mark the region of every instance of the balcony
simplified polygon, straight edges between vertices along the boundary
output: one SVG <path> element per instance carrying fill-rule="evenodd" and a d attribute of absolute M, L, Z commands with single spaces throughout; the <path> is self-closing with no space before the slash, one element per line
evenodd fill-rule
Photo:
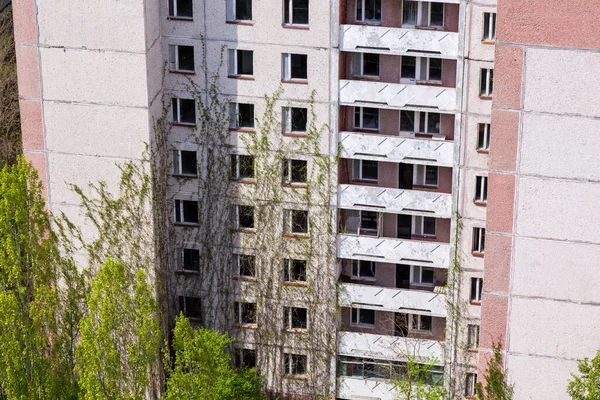
<path fill-rule="evenodd" d="M 353 399 L 370 400 L 394 400 L 397 398 L 398 394 L 393 384 L 374 379 L 366 379 L 347 377 L 338 377 L 338 391 L 337 398 L 342 399 L 355 400 Z"/>
<path fill-rule="evenodd" d="M 404 163 L 449 167 L 453 167 L 454 149 L 454 143 L 450 141 L 446 141 L 433 139 L 420 139 L 395 136 L 389 136 L 366 133 L 341 132 L 339 141 L 341 145 L 341 157 L 345 158 Z"/>
<path fill-rule="evenodd" d="M 420 358 L 429 361 L 435 360 L 439 361 L 443 360 L 443 350 L 441 342 L 433 340 L 420 339 L 354 332 L 341 332 L 338 350 L 338 355 L 357 357 L 406 361 L 409 356 L 411 359 Z"/>
<path fill-rule="evenodd" d="M 400 213 L 410 215 L 417 215 L 441 218 L 451 218 L 451 212 L 452 199 L 450 194 L 436 193 L 431 192 L 384 188 L 354 185 L 340 185 L 338 189 L 338 207 L 345 209 L 367 210 L 390 213 Z"/>
<path fill-rule="evenodd" d="M 402 84 L 362 81 L 356 80 L 340 80 L 340 86 L 339 99 L 340 105 L 372 107 L 447 113 L 457 113 L 457 103 L 456 88 L 411 84 Z"/>
<path fill-rule="evenodd" d="M 339 300 L 340 306 L 369 309 L 380 311 L 388 311 L 415 314 L 416 315 L 429 315 L 435 317 L 445 318 L 447 316 L 446 301 L 446 297 L 444 294 L 425 291 L 391 288 L 384 288 L 376 286 L 343 283 L 341 286 L 342 290 Z"/>
<path fill-rule="evenodd" d="M 458 59 L 459 39 L 458 33 L 442 31 L 382 27 L 363 25 L 341 25 L 340 32 L 340 51 L 359 52 L 365 52 L 394 55 L 403 55 L 433 57 L 451 59 Z"/>
<path fill-rule="evenodd" d="M 340 234 L 338 237 L 338 258 L 352 259 L 399 264 L 419 265 L 421 266 L 441 268 L 448 268 L 450 261 L 450 244 L 402 239 L 368 237 Z"/>

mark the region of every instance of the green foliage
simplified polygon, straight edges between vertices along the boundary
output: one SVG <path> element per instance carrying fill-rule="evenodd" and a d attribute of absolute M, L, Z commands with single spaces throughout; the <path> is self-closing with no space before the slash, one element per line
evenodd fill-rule
<path fill-rule="evenodd" d="M 484 391 L 480 382 L 476 387 L 476 397 L 480 400 L 509 400 L 513 398 L 514 390 L 514 385 L 506 383 L 506 372 L 502 365 L 502 356 L 501 352 L 502 348 L 502 343 L 499 342 L 492 345 L 494 351 L 492 356 L 488 362 L 487 369 L 484 378 L 486 383 Z"/>
<path fill-rule="evenodd" d="M 231 359 L 226 350 L 231 341 L 226 335 L 205 328 L 194 329 L 186 318 L 180 315 L 176 320 L 173 336 L 174 365 L 168 378 L 165 399 L 170 400 L 185 399 L 227 400 L 248 399 L 246 400 L 261 399 L 260 392 L 263 383 L 254 369 L 238 370 L 231 367 Z"/>
<path fill-rule="evenodd" d="M 140 270 L 132 277 L 123 263 L 109 259 L 99 269 L 91 284 L 91 290 L 87 298 L 88 312 L 81 322 L 81 339 L 76 348 L 76 365 L 83 398 L 88 399 L 143 399 L 150 382 L 150 372 L 159 357 L 161 337 L 158 320 L 158 307 L 145 273 Z"/>
<path fill-rule="evenodd" d="M 77 320 L 77 314 L 65 308 L 78 302 L 66 281 L 64 285 L 55 284 L 72 272 L 72 265 L 61 259 L 58 251 L 56 237 L 51 233 L 49 216 L 45 209 L 41 184 L 35 170 L 22 158 L 13 166 L 3 168 L 0 172 L 0 385 L 6 397 L 18 399 L 72 398 L 76 391 L 71 366 L 72 338 L 69 333 L 72 321 Z M 70 317 L 61 321 L 66 314 Z M 75 283 L 78 277 L 73 276 Z"/>
<path fill-rule="evenodd" d="M 591 360 L 587 358 L 579 361 L 578 366 L 579 375 L 572 374 L 573 380 L 570 381 L 567 388 L 567 392 L 573 400 L 594 400 L 600 398 L 600 349 Z"/>
<path fill-rule="evenodd" d="M 397 400 L 443 400 L 447 398 L 447 394 L 442 381 L 435 379 L 436 375 L 436 371 L 435 360 L 418 360 L 413 357 L 408 357 L 406 364 L 406 369 L 404 374 L 393 382 L 398 393 Z"/>

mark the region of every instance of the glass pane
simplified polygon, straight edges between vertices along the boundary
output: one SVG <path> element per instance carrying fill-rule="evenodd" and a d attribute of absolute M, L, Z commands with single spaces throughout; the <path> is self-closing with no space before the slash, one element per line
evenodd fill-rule
<path fill-rule="evenodd" d="M 192 151 L 181 151 L 181 173 L 189 175 L 197 175 L 197 167 L 196 152 Z"/>
<path fill-rule="evenodd" d="M 293 4 L 293 19 L 292 24 L 309 24 L 309 0 L 292 0 Z"/>
<path fill-rule="evenodd" d="M 183 249 L 183 269 L 193 271 L 199 271 L 199 261 L 200 256 L 199 254 L 199 250 L 193 249 Z"/>
<path fill-rule="evenodd" d="M 190 99 L 180 99 L 179 103 L 180 109 L 180 118 L 179 122 L 184 123 L 196 124 L 195 107 L 195 101 Z"/>
<path fill-rule="evenodd" d="M 434 282 L 434 273 L 433 269 L 425 268 L 423 268 L 422 273 L 422 278 L 421 283 L 426 284 L 433 284 Z"/>
<path fill-rule="evenodd" d="M 440 130 L 440 114 L 438 113 L 428 113 L 427 130 L 428 133 L 437 134 L 439 134 Z"/>
<path fill-rule="evenodd" d="M 237 54 L 238 69 L 237 74 L 240 75 L 253 75 L 253 51 L 239 50 L 238 49 Z"/>
<path fill-rule="evenodd" d="M 407 132 L 413 132 L 415 131 L 414 126 L 414 117 L 415 113 L 412 111 L 401 111 L 400 114 L 400 131 Z"/>
<path fill-rule="evenodd" d="M 254 128 L 254 104 L 247 104 L 239 103 L 238 106 L 239 113 L 238 114 L 238 126 L 241 128 Z"/>
<path fill-rule="evenodd" d="M 292 210 L 292 233 L 308 233 L 308 212 L 303 210 Z"/>
<path fill-rule="evenodd" d="M 291 79 L 307 79 L 307 55 L 295 54 L 291 54 Z"/>
<path fill-rule="evenodd" d="M 377 213 L 372 211 L 361 211 L 361 229 L 364 230 L 377 230 Z"/>
<path fill-rule="evenodd" d="M 291 182 L 300 183 L 305 183 L 307 180 L 307 162 L 303 160 L 291 160 Z"/>
<path fill-rule="evenodd" d="M 379 54 L 374 54 L 365 53 L 363 56 L 363 75 L 372 76 L 379 76 L 380 70 L 380 58 Z"/>
<path fill-rule="evenodd" d="M 307 109 L 303 108 L 291 108 L 292 128 L 292 132 L 306 132 L 307 122 Z"/>
<path fill-rule="evenodd" d="M 183 201 L 183 214 L 184 222 L 193 223 L 198 223 L 198 203 L 195 201 Z"/>
<path fill-rule="evenodd" d="M 431 11 L 430 22 L 430 26 L 435 27 L 442 27 L 444 24 L 444 4 L 442 3 L 432 3 L 434 2 L 430 3 Z"/>
<path fill-rule="evenodd" d="M 193 0 L 177 0 L 177 16 L 181 17 L 185 17 L 192 18 L 193 16 Z"/>
<path fill-rule="evenodd" d="M 401 74 L 401 78 L 410 79 L 415 79 L 416 75 L 416 57 L 404 56 L 402 58 Z"/>
<path fill-rule="evenodd" d="M 434 81 L 440 81 L 441 83 L 442 77 L 442 60 L 440 59 L 434 58 L 430 58 L 429 61 L 429 80 Z"/>
<path fill-rule="evenodd" d="M 236 19 L 239 20 L 251 20 L 252 18 L 252 0 L 236 0 Z"/>
<path fill-rule="evenodd" d="M 425 184 L 428 185 L 432 185 L 436 186 L 438 183 L 438 167 L 436 166 L 426 166 L 426 171 Z"/>
<path fill-rule="evenodd" d="M 194 46 L 178 46 L 178 66 L 180 71 L 194 71 Z"/>
<path fill-rule="evenodd" d="M 417 25 L 418 6 L 418 2 L 414 1 L 404 1 L 403 8 L 403 24 L 410 25 Z"/>
<path fill-rule="evenodd" d="M 239 228 L 254 228 L 254 206 L 238 206 L 238 220 Z"/>
<path fill-rule="evenodd" d="M 378 179 L 378 162 L 376 161 L 366 160 L 362 160 L 362 174 L 361 179 L 365 179 L 376 180 Z"/>
<path fill-rule="evenodd" d="M 363 114 L 363 124 L 362 128 L 369 129 L 379 129 L 379 109 L 373 108 L 369 108 L 365 107 L 362 108 Z"/>
<path fill-rule="evenodd" d="M 361 309 L 360 312 L 360 322 L 361 324 L 365 324 L 374 325 L 375 323 L 375 312 L 376 311 L 372 310 Z"/>

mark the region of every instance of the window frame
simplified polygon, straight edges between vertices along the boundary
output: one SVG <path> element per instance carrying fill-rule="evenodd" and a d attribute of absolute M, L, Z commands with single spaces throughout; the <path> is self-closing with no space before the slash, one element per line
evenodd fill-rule
<path fill-rule="evenodd" d="M 177 271 L 181 272 L 194 273 L 200 273 L 200 250 L 198 249 L 186 247 L 176 249 L 176 261 Z M 186 268 L 186 252 L 197 252 L 197 268 Z"/>
<path fill-rule="evenodd" d="M 476 176 L 475 192 L 474 201 L 477 204 L 487 204 L 488 181 L 488 176 Z"/>
<path fill-rule="evenodd" d="M 444 2 L 418 1 L 408 0 L 404 0 L 402 8 L 402 27 L 407 28 L 424 27 L 438 29 L 443 29 L 445 25 L 446 7 Z M 442 4 L 442 25 L 431 25 L 431 3 L 438 3 Z M 405 10 L 404 8 L 407 3 L 417 3 L 417 14 L 415 24 L 405 22 Z M 424 3 L 427 3 L 427 15 L 425 15 L 424 7 Z M 424 19 L 426 16 L 426 23 L 424 23 Z"/>
<path fill-rule="evenodd" d="M 439 187 L 439 167 L 437 166 L 418 164 L 414 164 L 413 173 L 413 185 L 416 186 L 430 187 L 435 188 Z M 427 183 L 427 168 L 436 168 L 436 180 L 435 184 L 433 183 Z M 420 183 L 419 178 L 419 169 L 422 169 L 422 175 L 423 179 Z"/>
<path fill-rule="evenodd" d="M 353 125 L 355 129 L 374 131 L 379 132 L 381 127 L 381 113 L 379 109 L 374 107 L 358 107 L 354 106 L 354 116 Z M 364 127 L 364 119 L 365 109 L 376 110 L 377 114 L 376 126 L 375 128 L 369 127 Z M 357 114 L 359 118 L 359 125 L 356 124 L 357 120 Z"/>
<path fill-rule="evenodd" d="M 352 159 L 352 181 L 365 181 L 378 182 L 379 176 L 379 162 L 375 160 Z M 375 163 L 376 168 L 377 172 L 377 177 L 373 178 L 365 177 L 364 174 L 364 162 Z"/>
<path fill-rule="evenodd" d="M 354 280 L 369 281 L 373 282 L 377 280 L 376 271 L 377 273 L 377 263 L 373 261 L 359 260 L 352 260 L 351 269 L 351 278 Z M 363 268 L 363 263 L 368 263 L 367 269 L 371 269 L 372 275 L 364 275 L 361 273 Z"/>
<path fill-rule="evenodd" d="M 284 360 L 283 364 L 284 368 L 284 377 L 298 377 L 307 375 L 308 365 L 308 356 L 299 354 L 289 353 L 284 353 Z M 300 373 L 298 370 L 298 365 L 302 365 L 303 369 Z"/>
<path fill-rule="evenodd" d="M 236 347 L 234 350 L 234 361 L 237 369 L 252 368 L 256 367 L 256 349 L 238 348 Z M 246 362 L 247 359 L 253 360 L 255 362 L 251 363 Z M 248 352 L 251 355 L 247 355 Z"/>
<path fill-rule="evenodd" d="M 470 294 L 469 299 L 470 297 L 470 303 L 474 304 L 478 304 L 481 303 L 483 288 L 483 278 L 477 277 L 471 277 L 471 281 Z"/>
<path fill-rule="evenodd" d="M 489 152 L 490 144 L 491 123 L 478 123 L 478 137 L 476 150 L 483 152 Z M 479 146 L 483 143 L 483 147 Z"/>
<path fill-rule="evenodd" d="M 412 285 L 427 287 L 435 287 L 435 270 L 434 268 L 412 265 L 411 264 L 410 271 L 409 283 Z M 432 283 L 427 282 L 423 282 L 423 269 L 432 270 Z M 418 281 L 416 278 L 418 275 Z"/>
<path fill-rule="evenodd" d="M 195 69 L 196 65 L 195 60 L 195 49 L 193 45 L 168 44 L 169 60 L 169 72 L 174 73 L 195 74 Z M 180 47 L 186 47 L 192 49 L 192 59 L 193 69 L 180 69 Z"/>
<path fill-rule="evenodd" d="M 365 234 L 372 237 L 374 233 L 378 235 L 381 225 L 381 221 L 383 213 L 375 211 L 369 210 L 358 210 L 352 209 L 350 210 L 346 210 L 348 214 L 346 218 L 346 222 L 345 226 L 348 234 L 356 235 L 361 236 L 359 235 Z M 375 229 L 363 228 L 363 212 L 371 212 L 376 214 L 377 222 L 377 228 Z M 352 218 L 356 219 L 356 230 L 348 230 L 348 225 L 350 225 L 352 221 L 348 222 Z"/>
<path fill-rule="evenodd" d="M 299 283 L 306 284 L 308 280 L 307 274 L 308 264 L 307 260 L 294 259 L 288 258 L 283 259 L 284 264 L 283 277 L 283 281 L 289 283 Z M 303 269 L 304 280 L 297 279 L 296 271 L 293 265 L 297 262 L 304 264 Z M 296 279 L 291 279 L 295 277 Z"/>
<path fill-rule="evenodd" d="M 308 121 L 308 109 L 303 107 L 295 107 L 287 106 L 282 108 L 282 133 L 285 134 L 298 135 L 303 136 L 307 135 L 308 131 L 309 122 Z M 306 121 L 305 125 L 304 130 L 293 130 L 294 123 L 293 122 L 294 110 L 304 110 L 306 117 Z"/>
<path fill-rule="evenodd" d="M 237 11 L 237 2 L 240 0 L 227 0 L 226 5 L 227 9 L 226 10 L 226 22 L 241 23 L 253 23 L 253 7 L 252 0 L 243 0 L 250 2 L 250 11 L 249 9 L 250 19 L 242 19 L 238 18 Z"/>
<path fill-rule="evenodd" d="M 355 11 L 355 18 L 356 22 L 360 22 L 366 24 L 381 24 L 383 20 L 383 7 L 382 0 L 370 0 L 373 1 L 379 1 L 379 19 L 366 19 L 365 16 L 367 8 L 365 3 L 369 0 L 356 0 Z M 360 14 L 361 14 L 359 19 L 359 5 L 360 7 Z"/>
<path fill-rule="evenodd" d="M 173 154 L 173 176 L 194 177 L 198 177 L 197 151 L 188 150 L 174 149 L 172 154 Z M 194 153 L 194 159 L 195 173 L 184 173 L 183 170 L 183 153 Z"/>
<path fill-rule="evenodd" d="M 465 380 L 465 394 L 464 392 L 465 397 L 471 398 L 475 396 L 476 395 L 477 375 L 476 373 L 466 373 Z"/>
<path fill-rule="evenodd" d="M 233 78 L 254 79 L 254 63 L 253 50 L 235 49 L 228 49 L 228 77 Z M 242 52 L 247 52 L 251 53 L 252 57 L 252 74 L 240 73 L 239 68 L 240 68 L 238 60 Z"/>
<path fill-rule="evenodd" d="M 480 255 L 482 256 L 485 252 L 485 228 L 479 227 L 473 227 L 472 253 L 475 255 Z"/>
<path fill-rule="evenodd" d="M 284 209 L 284 234 L 288 236 L 301 237 L 308 237 L 310 231 L 309 214 L 309 210 L 288 209 Z M 293 230 L 295 225 L 294 220 L 294 213 L 305 213 L 306 217 L 306 232 L 297 232 Z"/>
<path fill-rule="evenodd" d="M 174 223 L 178 225 L 199 226 L 199 209 L 197 200 L 187 200 L 175 199 L 174 208 Z M 197 213 L 195 221 L 185 221 L 185 210 L 184 203 L 196 203 L 196 209 Z M 179 220 L 177 219 L 179 215 Z"/>
<path fill-rule="evenodd" d="M 375 79 L 379 79 L 381 72 L 381 59 L 380 54 L 374 53 L 368 53 L 358 52 L 354 54 L 354 61 L 353 76 L 358 78 Z M 366 74 L 364 71 L 365 60 L 365 56 L 377 56 L 377 75 L 370 74 Z"/>
<path fill-rule="evenodd" d="M 179 9 L 178 5 L 181 0 L 168 0 L 168 17 L 172 19 L 190 20 L 191 22 L 193 19 L 193 0 L 189 0 L 190 6 L 191 15 L 179 15 Z M 182 0 L 185 1 L 187 0 Z"/>
<path fill-rule="evenodd" d="M 308 27 L 310 24 L 310 1 L 306 0 L 307 2 L 307 22 L 296 22 L 294 18 L 295 13 L 294 12 L 294 4 L 296 0 L 283 0 L 282 9 L 282 16 L 283 14 L 282 23 L 283 26 L 291 26 Z M 286 4 L 288 8 L 288 12 L 286 16 Z"/>
<path fill-rule="evenodd" d="M 288 331 L 292 331 L 296 332 L 301 331 L 308 331 L 309 327 L 308 309 L 305 307 L 284 307 L 284 329 Z M 297 310 L 304 310 L 305 316 L 305 322 L 306 326 L 302 326 L 296 327 L 294 325 L 294 312 L 297 312 Z"/>
<path fill-rule="evenodd" d="M 400 83 L 407 84 L 414 84 L 425 83 L 441 85 L 443 80 L 443 59 L 435 57 L 409 56 L 400 56 Z M 408 58 L 415 60 L 414 68 L 415 70 L 414 78 L 407 77 L 403 77 L 402 74 L 404 63 Z M 440 60 L 440 79 L 431 79 L 431 59 Z M 423 68 L 425 72 L 425 76 L 422 76 Z M 425 67 L 423 67 L 423 63 L 425 63 Z"/>
<path fill-rule="evenodd" d="M 359 308 L 351 307 L 351 317 L 350 326 L 358 326 L 366 328 L 372 328 L 372 329 L 376 328 L 377 322 L 377 314 L 375 310 Z M 368 313 L 373 313 L 373 324 L 363 322 L 361 316 L 361 312 Z"/>
<path fill-rule="evenodd" d="M 257 305 L 256 303 L 241 301 L 235 301 L 234 304 L 234 314 L 235 318 L 234 325 L 241 327 L 257 327 Z M 251 322 L 244 321 L 244 319 L 247 314 L 247 310 L 244 309 L 245 306 L 249 306 L 254 309 L 249 311 L 253 317 Z"/>
<path fill-rule="evenodd" d="M 202 299 L 198 297 L 192 296 L 182 296 L 178 296 L 179 304 L 179 312 L 183 313 L 183 315 L 191 321 L 201 321 L 203 316 L 202 309 Z M 193 315 L 189 315 L 188 308 L 188 299 L 191 301 L 198 301 L 197 307 L 198 305 L 197 314 Z"/>
<path fill-rule="evenodd" d="M 256 180 L 256 162 L 255 157 L 251 155 L 241 154 L 236 153 L 231 155 L 231 180 L 235 181 L 244 182 L 249 182 L 254 183 Z M 249 163 L 251 161 L 252 168 L 252 172 L 251 176 L 242 176 L 242 165 L 245 163 L 240 160 L 247 159 Z M 235 169 L 235 175 L 233 174 Z"/>
<path fill-rule="evenodd" d="M 422 333 L 427 333 L 431 334 L 433 331 L 433 318 L 431 315 L 409 314 L 408 322 L 408 330 L 413 332 Z M 422 328 L 424 324 L 422 320 L 425 318 L 431 318 L 430 325 L 430 329 L 424 329 Z M 416 324 L 414 323 L 416 318 Z"/>
<path fill-rule="evenodd" d="M 281 57 L 281 61 L 282 69 L 281 78 L 282 82 L 295 83 L 308 83 L 308 54 L 288 53 L 282 53 Z M 304 73 L 305 77 L 296 77 L 292 76 L 293 68 L 293 64 L 294 56 L 304 57 L 304 65 L 305 69 Z"/>
<path fill-rule="evenodd" d="M 482 42 L 485 44 L 489 43 L 490 44 L 495 43 L 496 39 L 496 30 L 497 12 L 483 12 L 483 27 Z"/>
<path fill-rule="evenodd" d="M 255 131 L 255 121 L 254 104 L 250 103 L 229 102 L 229 114 L 230 119 L 229 128 L 230 130 L 247 131 Z M 242 113 L 240 111 L 240 105 L 247 106 L 251 106 L 252 110 L 252 122 L 251 126 L 241 126 L 240 122 Z"/>
<path fill-rule="evenodd" d="M 399 132 L 401 133 L 414 135 L 421 134 L 431 135 L 433 137 L 446 137 L 442 131 L 442 113 L 420 111 L 400 110 Z M 403 113 L 413 113 L 413 130 L 403 130 L 402 128 Z M 429 127 L 431 118 L 434 114 L 439 116 L 438 128 L 438 132 L 431 132 Z M 421 118 L 423 114 L 425 115 L 424 120 L 424 127 L 421 126 Z"/>
<path fill-rule="evenodd" d="M 173 97 L 171 103 L 171 120 L 172 124 L 184 126 L 188 126 L 193 127 L 197 125 L 196 104 L 195 99 L 187 99 L 183 98 Z M 189 101 L 193 102 L 193 110 L 194 122 L 190 122 L 182 121 L 182 107 L 181 105 L 182 101 Z"/>
<path fill-rule="evenodd" d="M 479 94 L 480 98 L 491 99 L 493 95 L 493 74 L 494 68 L 480 68 L 480 87 Z M 485 88 L 484 86 L 485 83 Z"/>
<path fill-rule="evenodd" d="M 308 181 L 308 160 L 290 159 L 285 159 L 283 162 L 283 181 L 284 185 L 293 186 L 298 186 L 303 187 L 307 185 Z M 300 162 L 304 163 L 304 181 L 298 181 L 294 180 L 294 162 Z"/>
<path fill-rule="evenodd" d="M 468 350 L 475 350 L 479 348 L 480 332 L 480 325 L 472 324 L 468 324 L 467 329 L 467 341 L 466 346 Z"/>
<path fill-rule="evenodd" d="M 233 229 L 235 230 L 254 231 L 256 228 L 256 210 L 253 205 L 237 204 L 233 205 L 234 210 L 233 221 Z M 252 227 L 240 227 L 240 215 L 241 207 L 252 209 Z"/>
<path fill-rule="evenodd" d="M 249 254 L 233 253 L 232 257 L 233 277 L 240 279 L 255 279 L 257 274 L 256 267 L 256 259 L 255 255 Z M 250 263 L 252 272 L 253 273 L 249 275 L 245 274 L 242 274 L 242 267 L 243 259 L 247 259 Z"/>
<path fill-rule="evenodd" d="M 437 218 L 433 217 L 423 216 L 412 216 L 412 229 L 413 235 L 423 237 L 435 238 L 437 233 Z M 429 219 L 433 219 L 434 223 L 434 233 L 425 233 L 425 218 Z M 417 229 L 420 228 L 420 231 Z"/>

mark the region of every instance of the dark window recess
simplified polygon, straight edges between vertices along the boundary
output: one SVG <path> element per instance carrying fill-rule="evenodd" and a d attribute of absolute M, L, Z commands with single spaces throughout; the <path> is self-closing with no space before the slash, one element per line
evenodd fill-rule
<path fill-rule="evenodd" d="M 376 231 L 377 229 L 377 221 L 378 217 L 377 212 L 371 211 L 361 211 L 361 229 L 364 230 L 369 230 Z"/>
<path fill-rule="evenodd" d="M 235 19 L 240 21 L 247 20 L 252 20 L 252 0 L 235 0 Z"/>
<path fill-rule="evenodd" d="M 239 271 L 239 276 L 252 277 L 256 276 L 255 256 L 249 255 L 238 255 Z"/>
<path fill-rule="evenodd" d="M 239 312 L 239 323 L 244 324 L 256 324 L 256 303 L 245 303 L 235 303 L 236 312 Z"/>
<path fill-rule="evenodd" d="M 379 129 L 379 109 L 375 108 L 363 107 L 355 107 L 355 127 L 365 129 Z M 362 121 L 360 120 L 362 116 Z"/>
<path fill-rule="evenodd" d="M 194 46 L 178 46 L 178 70 L 183 71 L 194 71 Z"/>
<path fill-rule="evenodd" d="M 364 179 L 377 180 L 378 178 L 378 161 L 368 160 L 362 160 L 362 174 L 361 178 Z"/>
<path fill-rule="evenodd" d="M 250 179 L 254 178 L 254 157 L 247 155 L 231 155 L 232 179 Z"/>
<path fill-rule="evenodd" d="M 193 18 L 193 0 L 169 0 L 169 16 L 176 17 Z"/>
<path fill-rule="evenodd" d="M 431 331 L 432 327 L 432 317 L 430 316 L 421 315 L 420 318 L 416 315 L 413 315 L 413 329 L 415 328 L 419 330 L 426 331 Z M 420 323 L 419 325 L 419 321 L 420 319 Z"/>
<path fill-rule="evenodd" d="M 412 111 L 406 111 L 402 110 L 400 116 L 400 130 L 404 132 L 415 132 L 415 113 Z"/>
<path fill-rule="evenodd" d="M 238 103 L 238 128 L 254 128 L 254 104 L 248 104 Z"/>
<path fill-rule="evenodd" d="M 182 264 L 183 270 L 190 271 L 200 271 L 200 254 L 199 250 L 195 249 L 183 249 L 183 262 Z"/>
<path fill-rule="evenodd" d="M 305 132 L 307 127 L 307 109 L 303 108 L 291 108 L 291 127 L 293 132 Z"/>
<path fill-rule="evenodd" d="M 428 235 L 435 236 L 436 232 L 436 222 L 435 218 L 431 217 L 423 217 L 423 233 L 424 235 Z"/>
<path fill-rule="evenodd" d="M 441 81 L 442 79 L 442 60 L 440 59 L 434 58 L 430 58 L 429 61 L 429 80 L 434 81 Z"/>
<path fill-rule="evenodd" d="M 436 166 L 426 166 L 425 183 L 427 185 L 431 185 L 436 186 L 438 183 L 438 167 Z"/>
<path fill-rule="evenodd" d="M 415 79 L 416 77 L 416 57 L 404 56 L 402 57 L 401 74 L 401 78 L 410 79 Z"/>
<path fill-rule="evenodd" d="M 175 200 L 176 222 L 193 223 L 198 223 L 198 203 L 195 201 Z"/>
<path fill-rule="evenodd" d="M 307 25 L 309 22 L 309 0 L 284 0 L 284 24 L 292 24 Z"/>
<path fill-rule="evenodd" d="M 197 166 L 196 151 L 181 151 L 181 169 L 180 174 L 191 175 L 197 176 Z"/>
<path fill-rule="evenodd" d="M 421 283 L 428 284 L 433 284 L 434 282 L 434 273 L 433 269 L 425 268 L 422 269 Z"/>
<path fill-rule="evenodd" d="M 237 75 L 253 75 L 253 52 L 245 50 L 237 50 Z"/>
<path fill-rule="evenodd" d="M 291 74 L 290 79 L 300 79 L 307 80 L 307 55 L 297 54 L 290 54 L 291 62 Z"/>
<path fill-rule="evenodd" d="M 173 118 L 173 122 L 180 123 L 196 124 L 195 101 L 191 99 L 180 99 L 174 98 L 172 101 Z"/>
<path fill-rule="evenodd" d="M 352 269 L 352 275 L 357 277 L 368 278 L 376 278 L 376 263 L 371 261 L 353 260 Z"/>
<path fill-rule="evenodd" d="M 379 76 L 380 72 L 380 58 L 379 54 L 363 53 L 363 75 L 374 76 Z"/>
<path fill-rule="evenodd" d="M 299 233 L 304 234 L 308 233 L 308 211 L 300 210 L 291 210 L 291 233 Z"/>
<path fill-rule="evenodd" d="M 201 299 L 196 297 L 191 297 L 179 296 L 179 311 L 182 312 L 185 317 L 192 319 L 201 319 Z"/>
<path fill-rule="evenodd" d="M 254 368 L 256 365 L 256 354 L 255 350 L 249 349 L 235 349 L 235 357 L 236 367 L 241 369 L 242 368 Z"/>
<path fill-rule="evenodd" d="M 286 312 L 285 319 L 289 329 L 307 329 L 307 308 L 300 308 L 292 307 L 290 308 L 286 308 L 285 311 Z"/>
<path fill-rule="evenodd" d="M 307 161 L 303 160 L 286 160 L 284 163 L 284 183 L 307 183 Z"/>
<path fill-rule="evenodd" d="M 284 354 L 284 367 L 286 375 L 301 375 L 305 374 L 306 370 L 307 360 L 307 356 L 303 355 L 288 354 Z"/>
<path fill-rule="evenodd" d="M 430 17 L 430 26 L 436 27 L 440 27 L 444 26 L 444 4 L 442 3 L 437 3 L 433 2 L 429 4 L 431 8 Z"/>
<path fill-rule="evenodd" d="M 481 278 L 471 278 L 471 289 L 470 300 L 473 301 L 481 301 L 482 292 L 483 284 L 483 279 Z"/>
<path fill-rule="evenodd" d="M 238 228 L 254 228 L 254 206 L 244 206 L 240 205 L 238 208 Z"/>
<path fill-rule="evenodd" d="M 352 323 L 357 324 L 362 324 L 375 325 L 375 311 L 373 310 L 352 308 Z"/>
<path fill-rule="evenodd" d="M 306 268 L 307 262 L 304 260 L 285 259 L 284 262 L 284 280 L 289 282 L 292 281 L 301 281 L 306 282 Z"/>

